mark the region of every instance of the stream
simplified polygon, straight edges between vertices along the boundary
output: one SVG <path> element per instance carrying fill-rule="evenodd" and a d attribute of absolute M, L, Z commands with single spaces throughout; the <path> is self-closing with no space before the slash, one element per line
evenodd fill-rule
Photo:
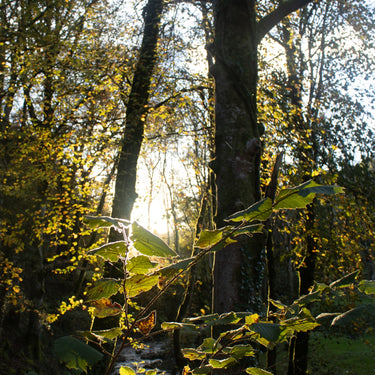
<path fill-rule="evenodd" d="M 138 371 L 142 368 L 146 370 L 156 370 L 159 375 L 171 375 L 175 374 L 169 369 L 173 368 L 174 358 L 173 348 L 168 340 L 152 340 L 144 343 L 144 348 L 135 349 L 131 347 L 124 348 L 120 355 L 113 371 L 111 375 L 118 375 L 121 366 L 127 366 L 133 369 L 137 374 L 146 372 L 142 370 Z"/>

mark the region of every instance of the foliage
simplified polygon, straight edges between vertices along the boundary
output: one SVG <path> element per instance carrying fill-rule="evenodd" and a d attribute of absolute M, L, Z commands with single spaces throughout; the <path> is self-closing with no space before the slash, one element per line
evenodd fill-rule
<path fill-rule="evenodd" d="M 311 180 L 297 187 L 282 189 L 273 202 L 266 199 L 228 217 L 227 221 L 240 224 L 226 226 L 217 230 L 209 231 L 202 231 L 195 247 L 200 250 L 193 258 L 177 259 L 173 250 L 159 238 L 136 223 L 108 217 L 86 217 L 86 224 L 95 229 L 112 227 L 123 235 L 123 240 L 107 244 L 88 252 L 94 256 L 99 256 L 105 261 L 119 265 L 123 272 L 122 278 L 100 278 L 89 287 L 86 294 L 86 301 L 90 306 L 92 321 L 91 330 L 79 333 L 89 342 L 94 343 L 108 354 L 107 344 L 112 342 L 115 354 L 111 356 L 106 374 L 110 372 L 118 356 L 125 346 L 133 345 L 154 334 L 152 330 L 156 327 L 156 310 L 150 311 L 156 301 L 172 283 L 208 253 L 221 249 L 225 250 L 226 245 L 235 241 L 241 235 L 251 236 L 255 232 L 262 230 L 262 224 L 277 210 L 302 208 L 310 204 L 317 194 L 334 194 L 342 192 L 341 187 L 320 185 Z M 216 314 L 187 318 L 182 322 L 165 322 L 161 325 L 162 331 L 185 329 L 199 331 L 205 327 L 226 326 L 229 330 L 222 332 L 217 339 L 207 337 L 197 349 L 187 348 L 182 352 L 191 361 L 200 360 L 202 364 L 192 373 L 208 373 L 213 369 L 225 369 L 245 357 L 254 356 L 256 351 L 248 342 L 252 341 L 271 349 L 278 343 L 285 342 L 297 332 L 312 330 L 319 325 L 306 306 L 319 298 L 327 288 L 335 290 L 352 284 L 357 272 L 324 287 L 321 285 L 307 296 L 303 296 L 288 306 L 276 301 L 271 301 L 278 310 L 263 319 L 259 315 L 248 312 L 233 312 L 220 315 Z M 132 299 L 156 286 L 157 291 L 145 306 L 136 311 L 131 310 Z M 118 315 L 118 325 L 104 330 L 92 330 L 95 319 L 101 319 Z M 372 284 L 363 283 L 361 287 L 365 292 L 371 292 Z M 122 306 L 117 302 L 112 302 L 111 297 L 118 300 L 118 296 L 122 296 Z M 141 332 L 141 337 L 135 335 L 136 331 Z M 121 372 L 131 371 L 125 368 Z"/>

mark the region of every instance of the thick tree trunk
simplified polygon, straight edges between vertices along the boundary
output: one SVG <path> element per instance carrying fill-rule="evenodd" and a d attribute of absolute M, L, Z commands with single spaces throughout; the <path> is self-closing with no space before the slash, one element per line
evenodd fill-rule
<path fill-rule="evenodd" d="M 261 134 L 257 124 L 256 92 L 257 78 L 257 54 L 255 0 L 218 0 L 214 2 L 215 22 L 215 36 L 213 49 L 215 64 L 211 70 L 215 79 L 216 97 L 216 134 L 215 138 L 216 158 L 212 164 L 213 169 L 216 173 L 217 195 L 218 202 L 216 222 L 218 227 L 225 225 L 224 220 L 231 214 L 246 207 L 260 199 L 259 172 L 261 145 L 259 138 Z M 231 245 L 215 254 L 213 307 L 215 312 L 223 312 L 246 307 L 255 284 L 253 272 L 256 266 L 251 259 L 257 262 L 260 258 L 262 239 L 252 240 L 245 239 Z M 241 276 L 246 274 L 254 280 L 244 280 Z M 251 288 L 243 286 L 242 280 Z"/>
<path fill-rule="evenodd" d="M 121 151 L 118 166 L 112 212 L 112 216 L 126 219 L 130 219 L 131 212 L 137 195 L 135 190 L 136 180 L 137 164 L 144 133 L 144 124 L 148 109 L 147 107 L 148 103 L 151 80 L 157 57 L 157 44 L 160 25 L 160 21 L 163 8 L 163 0 L 149 0 L 144 10 L 144 22 L 145 22 L 142 45 L 139 54 L 139 58 L 133 80 L 132 87 L 127 104 L 125 129 L 121 147 Z M 117 237 L 113 234 L 111 241 Z"/>
<path fill-rule="evenodd" d="M 280 2 L 279 6 L 257 22 L 255 0 L 214 0 L 215 39 L 212 47 L 215 63 L 210 72 L 215 77 L 216 99 L 216 134 L 215 138 L 216 158 L 211 165 L 216 174 L 217 194 L 218 201 L 216 223 L 218 227 L 225 225 L 224 219 L 234 212 L 245 208 L 261 198 L 259 170 L 260 166 L 261 144 L 260 140 L 263 130 L 257 123 L 257 104 L 256 99 L 257 77 L 257 45 L 269 30 L 289 14 L 311 2 L 313 0 L 291 0 Z M 263 238 L 259 236 L 251 239 L 246 238 L 225 248 L 215 254 L 213 307 L 215 312 L 224 312 L 239 308 L 244 309 L 259 310 L 260 294 L 264 272 L 264 262 L 262 258 Z"/>

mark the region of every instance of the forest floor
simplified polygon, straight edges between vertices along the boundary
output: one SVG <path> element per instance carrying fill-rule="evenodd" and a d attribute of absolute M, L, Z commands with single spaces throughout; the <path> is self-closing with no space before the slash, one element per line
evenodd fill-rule
<path fill-rule="evenodd" d="M 347 336 L 333 335 L 329 335 L 319 332 L 312 332 L 310 342 L 309 350 L 308 373 L 312 375 L 375 375 L 375 334 L 367 334 L 359 336 L 355 338 L 348 338 Z M 280 348 L 277 353 L 278 354 L 277 361 L 278 365 L 277 370 L 277 374 L 286 374 L 288 361 L 287 356 L 287 346 Z"/>

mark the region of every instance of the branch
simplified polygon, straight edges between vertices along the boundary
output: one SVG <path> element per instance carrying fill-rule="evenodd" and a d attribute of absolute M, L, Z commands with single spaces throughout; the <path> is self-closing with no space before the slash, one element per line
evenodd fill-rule
<path fill-rule="evenodd" d="M 314 1 L 321 1 L 319 0 L 288 0 L 286 1 L 282 1 L 277 8 L 264 17 L 258 21 L 257 26 L 257 43 L 258 45 L 265 35 L 285 17 L 297 10 L 301 8 Z"/>

